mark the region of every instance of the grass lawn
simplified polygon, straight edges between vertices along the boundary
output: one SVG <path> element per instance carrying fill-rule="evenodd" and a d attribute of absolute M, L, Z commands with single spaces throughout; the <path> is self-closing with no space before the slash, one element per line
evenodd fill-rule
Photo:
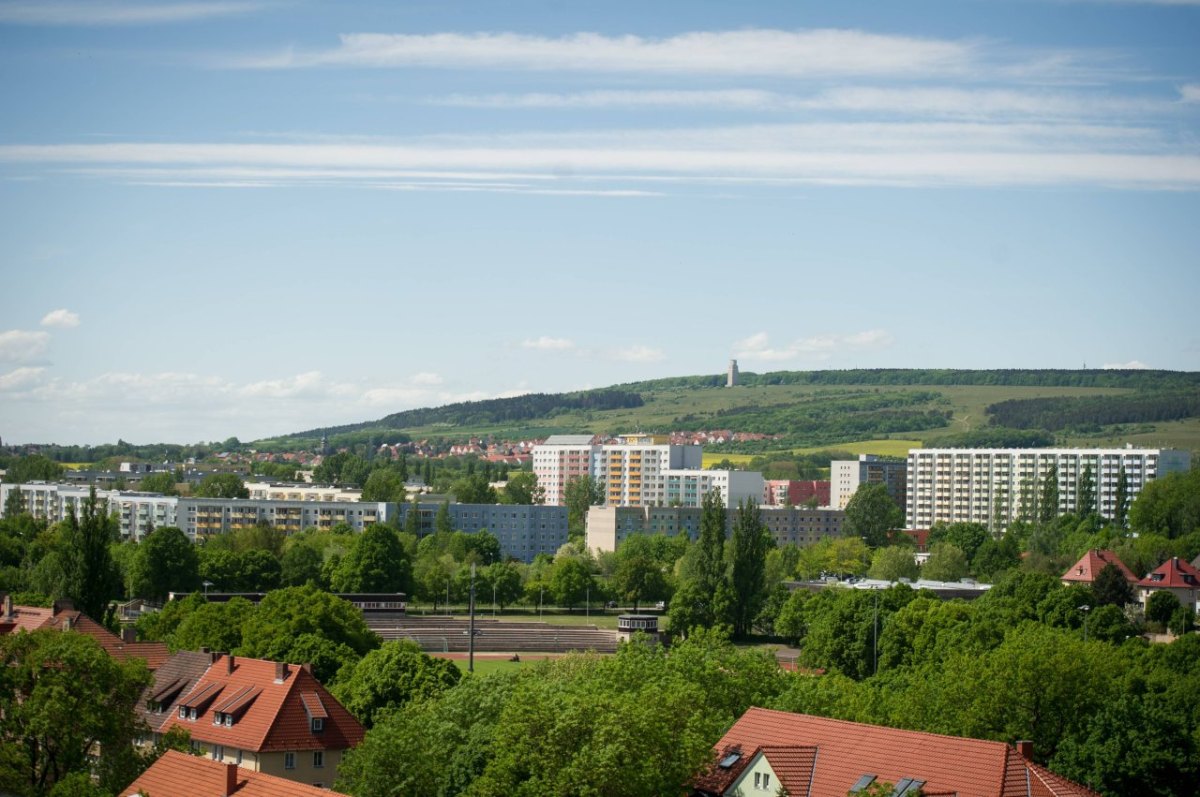
<path fill-rule="evenodd" d="M 474 664 L 474 674 L 479 675 L 486 675 L 498 672 L 508 672 L 518 670 L 529 663 L 525 660 L 514 662 L 504 658 L 498 659 L 476 657 Z M 453 662 L 465 676 L 468 671 L 468 662 L 466 658 L 454 658 Z"/>

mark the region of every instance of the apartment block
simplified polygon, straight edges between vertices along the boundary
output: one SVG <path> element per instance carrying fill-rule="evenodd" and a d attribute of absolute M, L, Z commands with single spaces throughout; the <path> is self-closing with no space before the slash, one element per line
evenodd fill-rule
<path fill-rule="evenodd" d="M 296 500 L 286 501 L 238 499 L 192 498 L 179 498 L 176 513 L 177 525 L 194 540 L 262 523 L 266 523 L 288 534 L 296 533 L 309 528 L 328 529 L 344 523 L 358 532 L 375 523 L 387 522 L 395 513 L 396 505 L 385 502 L 357 502 Z"/>
<path fill-rule="evenodd" d="M 529 564 L 538 554 L 554 555 L 568 540 L 567 507 L 539 505 L 466 504 L 448 504 L 451 523 L 455 530 L 473 534 L 484 529 L 498 538 L 502 557 L 513 557 Z M 443 504 L 426 503 L 418 505 L 420 537 L 434 532 L 437 513 Z M 413 511 L 412 504 L 402 504 L 396 507 L 398 524 L 405 528 L 409 513 Z"/>
<path fill-rule="evenodd" d="M 699 536 L 702 510 L 694 507 L 609 507 L 591 507 L 587 517 L 586 538 L 588 548 L 595 551 L 613 551 L 628 537 L 635 534 L 684 535 L 694 542 Z M 760 507 L 760 518 L 777 545 L 811 545 L 826 537 L 841 536 L 844 514 L 841 510 L 782 507 Z M 731 537 L 736 511 L 727 511 L 726 516 L 726 537 Z"/>
<path fill-rule="evenodd" d="M 127 539 L 140 540 L 154 528 L 177 525 L 177 498 L 161 494 L 97 489 L 97 498 L 107 505 L 109 513 L 117 518 L 121 535 Z M 77 508 L 89 498 L 90 487 L 79 485 L 35 482 L 26 484 L 0 484 L 0 512 L 7 511 L 9 496 L 14 491 L 20 491 L 27 512 L 34 517 L 52 523 L 59 522 L 78 512 Z"/>
<path fill-rule="evenodd" d="M 907 462 L 883 460 L 876 456 L 863 454 L 856 460 L 836 460 L 831 462 L 830 494 L 829 505 L 836 509 L 844 509 L 851 498 L 861 485 L 882 483 L 886 486 L 889 494 L 902 509 L 905 505 L 906 496 Z"/>
<path fill-rule="evenodd" d="M 560 506 L 565 505 L 565 490 L 568 483 L 575 479 L 592 475 L 592 458 L 595 450 L 594 437 L 590 435 L 552 435 L 542 444 L 532 447 L 532 466 L 540 487 L 545 491 L 545 504 Z"/>
<path fill-rule="evenodd" d="M 815 499 L 817 506 L 824 507 L 830 506 L 831 498 L 831 482 L 827 480 L 770 480 L 765 482 L 765 488 L 764 499 L 766 504 L 774 506 L 798 506 Z"/>
<path fill-rule="evenodd" d="M 356 502 L 361 500 L 362 489 L 302 483 L 246 482 L 245 486 L 249 494 L 249 499 L 262 500 L 310 501 L 337 502 Z"/>
<path fill-rule="evenodd" d="M 1096 512 L 1110 520 L 1115 513 L 1117 486 L 1122 469 L 1125 474 L 1131 503 L 1149 481 L 1167 473 L 1187 470 L 1190 466 L 1190 453 L 1171 449 L 1126 448 L 1096 449 L 912 449 L 907 459 L 907 502 L 906 521 L 908 528 L 928 528 L 936 523 L 978 522 L 994 530 L 1003 530 L 1014 520 L 1033 515 L 1047 475 L 1055 468 L 1058 485 L 1058 513 L 1078 512 L 1079 484 L 1089 466 L 1095 484 Z"/>

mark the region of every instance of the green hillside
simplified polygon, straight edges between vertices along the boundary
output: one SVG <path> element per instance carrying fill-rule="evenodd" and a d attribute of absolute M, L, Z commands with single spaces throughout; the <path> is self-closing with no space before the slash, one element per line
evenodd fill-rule
<path fill-rule="evenodd" d="M 743 373 L 738 387 L 725 388 L 723 375 L 680 377 L 624 384 L 605 389 L 559 394 L 539 394 L 399 412 L 371 422 L 316 429 L 253 443 L 257 449 L 279 451 L 314 447 L 325 434 L 334 447 L 429 438 L 457 439 L 489 435 L 499 439 L 524 439 L 557 433 L 698 430 L 722 429 L 773 435 L 779 439 L 733 443 L 710 449 L 716 452 L 739 453 L 820 448 L 865 441 L 896 439 L 920 441 L 923 445 L 1046 445 L 1054 443 L 1101 445 L 1127 442 L 1200 449 L 1200 373 L 1160 371 L 985 370 L 878 370 Z"/>

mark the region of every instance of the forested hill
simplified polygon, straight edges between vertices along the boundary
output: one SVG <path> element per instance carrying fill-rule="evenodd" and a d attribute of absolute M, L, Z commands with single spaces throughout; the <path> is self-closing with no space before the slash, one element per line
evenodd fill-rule
<path fill-rule="evenodd" d="M 1190 372 L 1138 369 L 1103 369 L 1081 370 L 1055 369 L 1007 369 L 985 370 L 937 369 L 852 369 L 847 370 L 797 371 L 779 371 L 760 374 L 742 371 L 739 376 L 739 384 L 749 386 L 777 385 L 970 386 L 1085 387 L 1160 390 L 1176 388 L 1200 388 L 1200 372 Z M 617 385 L 617 389 L 635 392 L 683 387 L 724 387 L 726 374 L 712 376 L 696 376 L 676 377 Z"/>
<path fill-rule="evenodd" d="M 1125 435 L 1119 424 L 1151 424 L 1195 418 L 1200 426 L 1200 373 L 1152 370 L 997 369 L 993 370 L 919 369 L 858 369 L 852 370 L 741 372 L 741 390 L 725 391 L 725 374 L 685 376 L 627 383 L 603 389 L 555 394 L 539 393 L 396 412 L 375 421 L 320 428 L 255 443 L 263 451 L 312 446 L 325 435 L 334 446 L 406 441 L 409 432 L 422 437 L 461 438 L 474 433 L 516 439 L 560 432 L 649 430 L 656 431 L 718 429 L 779 435 L 778 446 L 810 446 L 882 436 L 938 437 L 969 432 L 978 437 L 986 428 L 1070 433 L 1074 429 Z"/>

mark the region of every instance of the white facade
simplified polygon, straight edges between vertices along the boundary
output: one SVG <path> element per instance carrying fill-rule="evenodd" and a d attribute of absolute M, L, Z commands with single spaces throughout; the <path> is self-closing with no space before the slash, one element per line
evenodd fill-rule
<path fill-rule="evenodd" d="M 328 485 L 258 482 L 246 482 L 245 486 L 249 493 L 249 498 L 253 500 L 356 502 L 361 500 L 362 490 Z"/>
<path fill-rule="evenodd" d="M 723 504 L 730 509 L 736 508 L 741 501 L 762 504 L 765 491 L 765 483 L 760 471 L 669 469 L 662 472 L 662 505 L 673 505 L 693 507 L 701 506 L 704 495 L 713 490 L 720 492 Z"/>
<path fill-rule="evenodd" d="M 538 484 L 545 492 L 545 505 L 565 506 L 565 488 L 570 481 L 591 474 L 592 455 L 596 448 L 591 435 L 555 435 L 548 438 L 545 443 L 534 446 L 532 450 L 532 468 Z"/>
<path fill-rule="evenodd" d="M 830 481 L 830 507 L 837 509 L 845 509 L 849 501 L 861 485 L 880 483 L 887 485 L 889 493 L 902 506 L 905 497 L 904 484 L 906 463 L 881 460 L 873 455 L 860 455 L 857 460 L 835 460 L 831 462 Z"/>
<path fill-rule="evenodd" d="M 106 503 L 109 513 L 117 517 L 121 535 L 128 539 L 140 540 L 154 528 L 177 525 L 177 498 L 151 493 L 98 489 L 97 498 Z M 77 509 L 89 496 L 90 489 L 86 486 L 51 483 L 31 483 L 27 484 L 0 484 L 0 512 L 5 511 L 10 492 L 18 489 L 22 494 L 27 512 L 34 517 L 52 524 L 64 520 L 69 514 L 77 513 Z"/>
<path fill-rule="evenodd" d="M 565 486 L 574 479 L 589 475 L 604 487 L 604 504 L 622 506 L 653 506 L 667 503 L 665 477 L 667 472 L 673 470 L 700 470 L 702 460 L 701 446 L 696 445 L 673 445 L 666 442 L 664 437 L 651 435 L 626 435 L 616 444 L 594 444 L 590 435 L 556 435 L 532 449 L 533 471 L 545 493 L 545 504 L 550 505 L 565 505 Z"/>
<path fill-rule="evenodd" d="M 1117 485 L 1121 468 L 1125 471 L 1130 503 L 1147 482 L 1172 471 L 1186 471 L 1190 465 L 1190 453 L 1169 449 L 1138 449 L 1129 447 L 1112 449 L 911 449 L 907 461 L 907 503 L 906 520 L 908 528 L 930 528 L 934 523 L 979 522 L 994 530 L 1005 529 L 1010 522 L 1032 513 L 1046 477 L 1052 467 L 1057 468 L 1059 513 L 1076 513 L 1079 481 L 1090 465 L 1095 486 L 1096 509 L 1103 517 L 1112 518 L 1115 510 Z"/>

